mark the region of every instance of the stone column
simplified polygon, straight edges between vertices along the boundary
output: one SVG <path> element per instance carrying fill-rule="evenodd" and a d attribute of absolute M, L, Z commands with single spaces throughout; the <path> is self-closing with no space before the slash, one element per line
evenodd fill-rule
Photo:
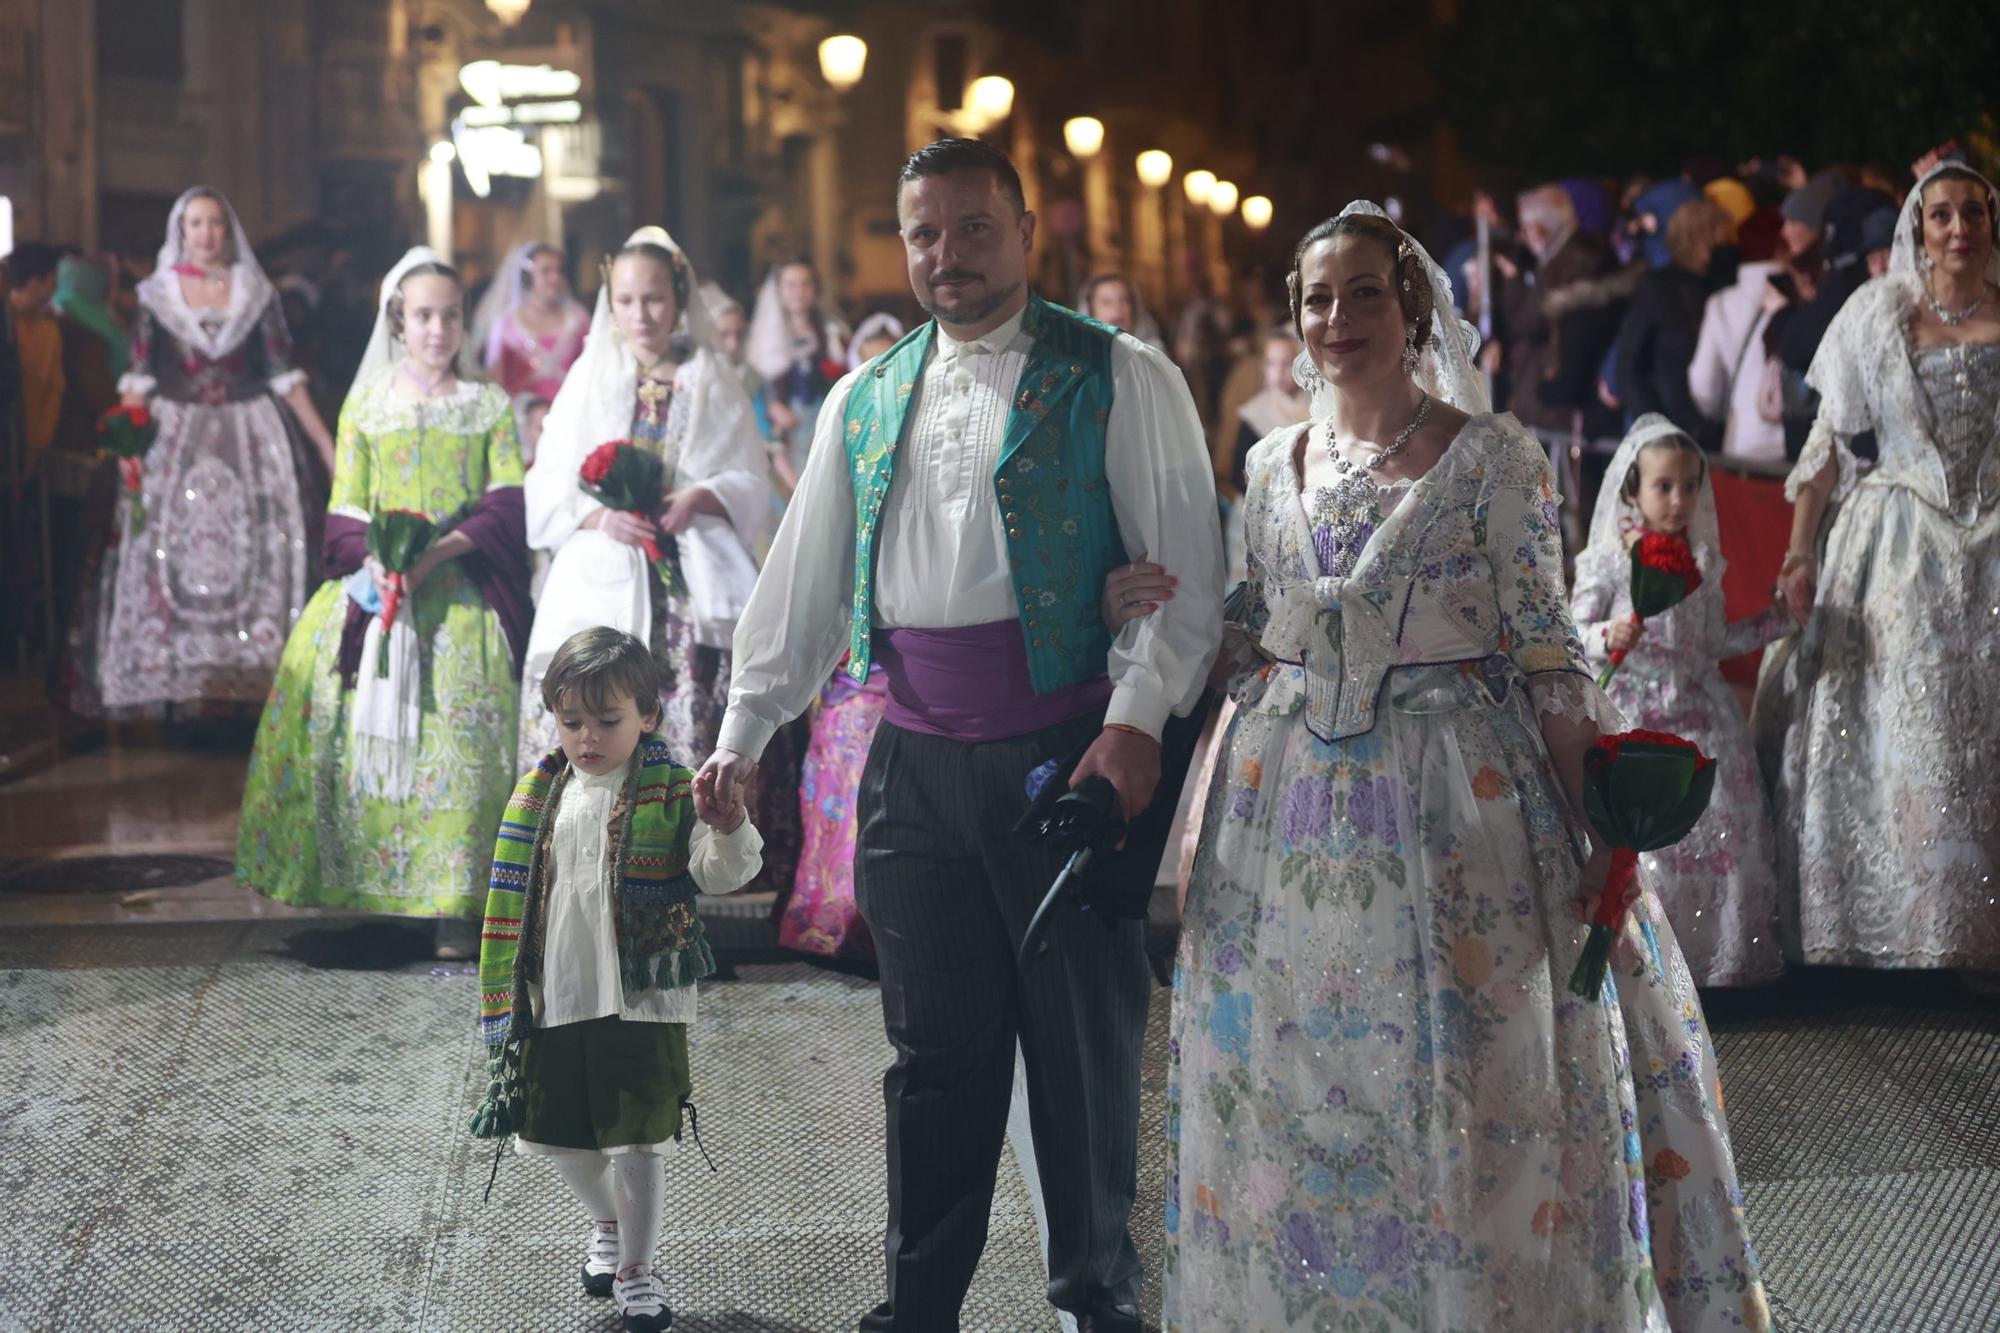
<path fill-rule="evenodd" d="M 42 168 L 34 185 L 35 196 L 27 210 L 16 214 L 16 235 L 94 249 L 98 242 L 99 173 L 97 143 L 96 0 L 41 0 L 35 64 L 29 83 L 38 95 L 39 123 L 35 130 Z"/>

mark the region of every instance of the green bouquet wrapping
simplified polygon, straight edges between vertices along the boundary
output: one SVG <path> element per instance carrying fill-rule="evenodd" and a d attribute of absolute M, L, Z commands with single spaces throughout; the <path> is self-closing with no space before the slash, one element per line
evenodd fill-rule
<path fill-rule="evenodd" d="M 1686 836 L 1705 813 L 1713 792 L 1716 765 L 1692 743 L 1672 734 L 1634 729 L 1602 738 L 1585 752 L 1583 802 L 1593 826 L 1611 845 L 1614 859 L 1591 913 L 1589 937 L 1569 983 L 1572 994 L 1596 999 L 1608 973 L 1611 951 L 1629 910 L 1638 897 L 1637 855 L 1673 845 Z"/>
<path fill-rule="evenodd" d="M 1630 593 L 1633 610 L 1630 620 L 1635 626 L 1680 604 L 1700 587 L 1703 579 L 1691 546 L 1683 535 L 1645 531 L 1631 547 L 1631 578 Z M 1598 676 L 1598 688 L 1605 689 L 1630 650 L 1620 649 L 1611 651 L 1608 664 Z"/>
<path fill-rule="evenodd" d="M 145 514 L 143 494 L 143 460 L 157 436 L 157 424 L 145 406 L 120 404 L 104 411 L 96 421 L 96 431 L 101 447 L 118 459 L 122 485 L 128 499 L 131 517 L 130 530 L 136 534 L 145 528 Z"/>
<path fill-rule="evenodd" d="M 407 576 L 437 537 L 437 525 L 419 510 L 391 509 L 373 516 L 368 526 L 366 538 L 367 551 L 382 565 L 386 575 L 381 616 L 383 634 L 377 656 L 377 677 L 386 678 L 389 671 L 389 632 L 393 627 L 406 591 Z"/>
<path fill-rule="evenodd" d="M 659 456 L 620 439 L 599 445 L 586 457 L 579 471 L 579 484 L 584 493 L 610 509 L 634 514 L 650 523 L 656 518 L 667 481 L 664 462 Z M 640 544 L 652 568 L 670 594 L 685 595 L 686 590 L 679 565 L 678 544 L 655 535 Z"/>

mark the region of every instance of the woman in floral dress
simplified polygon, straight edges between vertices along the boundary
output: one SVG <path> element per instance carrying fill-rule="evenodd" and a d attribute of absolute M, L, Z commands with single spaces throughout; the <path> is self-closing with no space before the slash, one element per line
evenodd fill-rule
<path fill-rule="evenodd" d="M 463 336 L 462 293 L 457 274 L 419 246 L 386 279 L 375 337 L 341 415 L 323 581 L 291 635 L 261 721 L 247 779 L 237 851 L 237 882 L 294 905 L 445 918 L 476 918 L 484 908 L 493 838 L 516 775 L 513 759 L 519 665 L 528 622 L 526 549 L 522 531 L 521 464 L 511 404 L 499 386 L 456 379 L 452 368 Z M 356 729 L 364 637 L 381 583 L 380 567 L 366 555 L 365 534 L 371 517 L 395 509 L 417 510 L 449 529 L 416 564 L 401 612 L 416 631 L 419 714 L 400 782 L 373 768 Z"/>
<path fill-rule="evenodd" d="M 1274 1333 L 1278 1330 L 1677 1330 L 1769 1326 L 1756 1259 L 1748 1244 L 1710 1046 L 1688 973 L 1655 901 L 1643 897 L 1614 959 L 1615 985 L 1586 1001 L 1565 988 L 1584 941 L 1576 901 L 1601 883 L 1609 852 L 1582 853 L 1589 829 L 1575 812 L 1583 748 L 1618 722 L 1589 677 L 1567 610 L 1551 472 L 1534 438 L 1509 417 L 1488 415 L 1443 273 L 1372 205 L 1354 205 L 1301 242 L 1293 289 L 1314 420 L 1275 432 L 1252 451 L 1248 474 L 1249 610 L 1239 628 L 1273 660 L 1237 684 L 1186 906 L 1170 1051 L 1165 1322 L 1187 1333 Z"/>

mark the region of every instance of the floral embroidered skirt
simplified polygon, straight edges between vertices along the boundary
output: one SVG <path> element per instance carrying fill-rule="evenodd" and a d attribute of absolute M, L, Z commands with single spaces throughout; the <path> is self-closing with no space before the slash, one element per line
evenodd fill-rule
<path fill-rule="evenodd" d="M 1168 1114 L 1166 1327 L 1186 1333 L 1273 1333 L 1277 1330 L 1694 1330 L 1769 1327 L 1756 1258 L 1748 1243 L 1712 1050 L 1685 965 L 1655 903 L 1647 899 L 1614 956 L 1615 986 L 1585 1001 L 1565 989 L 1585 934 L 1572 912 L 1580 865 L 1527 691 L 1513 675 L 1499 700 L 1478 673 L 1448 666 L 1391 674 L 1373 732 L 1329 743 L 1313 737 L 1301 716 L 1240 707 L 1225 734 L 1189 893 L 1175 987 Z"/>
<path fill-rule="evenodd" d="M 366 795 L 355 777 L 349 735 L 353 697 L 335 670 L 348 599 L 341 581 L 323 583 L 290 635 L 260 721 L 246 781 L 236 861 L 238 883 L 292 905 L 417 916 L 479 917 L 484 910 L 494 839 L 516 777 L 512 749 L 518 691 L 511 652 L 498 618 L 456 566 L 447 562 L 420 587 L 410 610 L 418 637 L 422 699 L 412 795 L 401 801 Z"/>
<path fill-rule="evenodd" d="M 872 940 L 855 904 L 854 873 L 857 794 L 870 747 L 887 700 L 886 678 L 879 666 L 872 668 L 866 684 L 857 684 L 841 669 L 822 691 L 803 765 L 798 800 L 804 835 L 793 891 L 780 922 L 779 944 L 796 951 L 831 957 L 874 958 Z"/>

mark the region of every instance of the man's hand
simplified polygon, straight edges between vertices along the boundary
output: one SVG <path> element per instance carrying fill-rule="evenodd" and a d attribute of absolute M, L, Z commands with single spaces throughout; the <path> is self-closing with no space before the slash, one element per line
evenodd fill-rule
<path fill-rule="evenodd" d="M 1073 790 L 1093 775 L 1108 779 L 1118 793 L 1121 816 L 1129 825 L 1150 803 L 1161 776 L 1161 748 L 1159 742 L 1146 735 L 1107 728 L 1088 749 L 1072 775 L 1070 786 Z"/>
<path fill-rule="evenodd" d="M 726 748 L 718 748 L 702 766 L 692 783 L 692 793 L 697 819 L 721 830 L 733 831 L 745 815 L 744 790 L 755 775 L 758 763 L 748 756 Z"/>

